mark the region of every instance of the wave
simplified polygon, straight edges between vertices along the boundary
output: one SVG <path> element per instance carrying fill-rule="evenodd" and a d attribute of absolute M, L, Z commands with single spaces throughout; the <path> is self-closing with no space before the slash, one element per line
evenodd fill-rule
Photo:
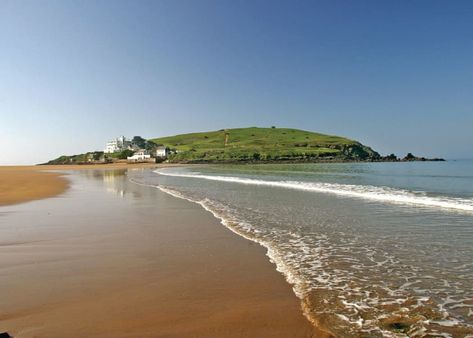
<path fill-rule="evenodd" d="M 317 182 L 306 182 L 286 180 L 278 181 L 273 181 L 257 179 L 229 176 L 207 175 L 196 173 L 178 173 L 165 170 L 156 170 L 154 172 L 160 175 L 177 177 L 192 178 L 249 185 L 275 187 L 296 190 L 323 193 L 327 193 L 342 196 L 395 204 L 400 204 L 420 206 L 434 208 L 440 208 L 468 212 L 473 212 L 473 200 L 450 197 L 433 197 L 425 195 L 425 193 L 417 193 L 406 190 L 386 187 L 379 187 L 368 185 L 357 185 Z"/>
<path fill-rule="evenodd" d="M 196 196 L 165 185 L 140 182 L 130 178 L 131 183 L 156 188 L 172 196 L 198 204 L 213 215 L 227 228 L 238 235 L 261 245 L 266 249 L 266 254 L 278 271 L 282 273 L 301 302 L 302 312 L 314 326 L 318 326 L 318 315 L 325 315 L 325 311 L 317 311 L 311 300 L 313 290 L 327 292 L 326 297 L 335 296 L 333 309 L 334 315 L 340 320 L 335 322 L 336 328 L 347 335 L 355 336 L 357 332 L 374 332 L 379 333 L 386 337 L 399 337 L 394 333 L 379 325 L 387 315 L 385 311 L 387 306 L 391 317 L 398 314 L 397 310 L 405 314 L 406 306 L 401 307 L 402 302 L 408 299 L 405 288 L 411 284 L 405 282 L 398 290 L 386 287 L 384 283 L 368 278 L 370 285 L 374 285 L 381 290 L 389 290 L 388 295 L 381 292 L 376 292 L 374 298 L 360 292 L 363 284 L 348 285 L 355 280 L 367 281 L 353 276 L 360 276 L 351 271 L 343 271 L 339 269 L 325 268 L 327 262 L 341 254 L 326 237 L 321 240 L 319 235 L 313 240 L 308 236 L 294 232 L 294 229 L 278 229 L 272 228 L 267 232 L 252 221 L 251 217 L 247 217 L 238 209 L 223 202 L 203 196 Z M 453 325 L 460 325 L 468 327 L 463 321 L 459 321 L 452 316 L 442 307 L 443 319 L 430 322 L 441 327 L 449 327 Z M 220 176 L 168 172 L 164 174 L 158 170 L 158 174 L 173 176 L 200 178 L 210 177 L 214 180 Z M 412 325 L 412 330 L 419 332 L 428 332 L 425 325 L 429 325 L 429 320 L 417 322 Z M 363 321 L 359 309 L 371 312 L 376 319 Z M 356 265 L 361 266 L 361 262 L 352 257 L 350 252 L 350 261 L 352 266 Z M 417 301 L 416 306 L 431 298 L 413 297 Z M 383 256 L 397 266 L 400 262 L 389 256 Z M 241 177 L 224 177 L 226 182 L 228 179 L 249 180 Z M 409 271 L 414 270 L 413 266 L 406 269 L 405 264 L 401 270 Z M 450 337 L 450 335 L 433 331 L 440 336 Z M 461 306 L 466 298 L 458 301 Z M 357 299 L 362 294 L 363 300 Z M 372 265 L 369 271 L 374 272 Z M 397 275 L 398 271 L 391 272 Z M 385 268 L 391 268 L 388 264 Z M 380 264 L 390 263 L 387 261 Z M 341 299 L 340 303 L 335 301 Z M 252 181 L 260 180 L 248 179 Z"/>

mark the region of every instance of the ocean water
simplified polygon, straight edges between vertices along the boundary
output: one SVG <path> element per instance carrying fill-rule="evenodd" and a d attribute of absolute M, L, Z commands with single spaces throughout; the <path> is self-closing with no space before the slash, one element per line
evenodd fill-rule
<path fill-rule="evenodd" d="M 266 247 L 269 257 L 292 285 L 307 318 L 315 324 L 327 327 L 341 337 L 473 337 L 473 160 L 440 162 L 240 165 L 204 166 L 159 169 L 155 171 L 130 174 L 130 179 L 136 183 L 154 186 L 173 195 L 199 203 L 217 217 L 231 230 Z"/>

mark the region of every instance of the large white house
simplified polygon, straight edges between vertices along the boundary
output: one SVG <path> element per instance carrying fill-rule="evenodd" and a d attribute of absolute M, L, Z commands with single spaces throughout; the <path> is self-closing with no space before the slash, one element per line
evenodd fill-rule
<path fill-rule="evenodd" d="M 124 136 L 121 136 L 111 141 L 107 142 L 106 147 L 104 151 L 104 153 L 113 153 L 122 151 L 128 149 L 130 149 L 132 145 L 131 141 L 127 140 Z"/>

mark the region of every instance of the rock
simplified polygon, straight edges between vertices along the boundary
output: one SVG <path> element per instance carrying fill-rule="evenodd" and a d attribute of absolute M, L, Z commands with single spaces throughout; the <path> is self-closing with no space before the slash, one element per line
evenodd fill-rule
<path fill-rule="evenodd" d="M 406 161 L 413 161 L 417 159 L 418 158 L 411 153 L 408 153 L 404 158 L 403 160 Z"/>
<path fill-rule="evenodd" d="M 445 159 L 441 158 L 430 158 L 414 156 L 412 153 L 408 153 L 401 161 L 439 161 L 445 161 Z"/>
<path fill-rule="evenodd" d="M 0 338 L 14 338 L 7 332 L 2 332 L 4 333 L 0 333 Z"/>

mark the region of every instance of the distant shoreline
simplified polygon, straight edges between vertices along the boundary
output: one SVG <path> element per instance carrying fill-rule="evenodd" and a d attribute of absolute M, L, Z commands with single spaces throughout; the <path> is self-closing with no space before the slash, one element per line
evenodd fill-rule
<path fill-rule="evenodd" d="M 91 165 L 58 165 L 36 166 L 0 166 L 0 206 L 29 202 L 35 200 L 57 196 L 68 190 L 69 186 L 69 180 L 65 177 L 63 173 L 49 172 L 51 170 L 72 170 L 95 169 L 115 169 L 156 167 L 156 164 L 133 164 L 119 163 L 121 164 Z"/>
<path fill-rule="evenodd" d="M 39 199 L 53 197 L 63 193 L 69 188 L 69 183 L 62 173 L 49 172 L 47 171 L 70 170 L 78 170 L 97 169 L 104 170 L 142 168 L 151 168 L 181 166 L 191 165 L 232 164 L 239 164 L 243 165 L 252 164 L 287 164 L 332 163 L 395 163 L 416 162 L 439 161 L 446 161 L 443 159 L 438 159 L 416 158 L 412 160 L 345 160 L 341 159 L 307 160 L 287 160 L 259 161 L 201 161 L 203 160 L 173 162 L 167 163 L 128 163 L 124 162 L 96 164 L 72 164 L 50 165 L 16 166 L 0 166 L 0 206 L 21 203 Z"/>
<path fill-rule="evenodd" d="M 188 160 L 184 160 L 156 163 L 131 163 L 123 162 L 101 163 L 83 163 L 61 164 L 39 164 L 35 166 L 41 170 L 48 170 L 44 168 L 50 167 L 55 171 L 58 167 L 62 167 L 65 169 L 77 169 L 102 168 L 129 168 L 135 166 L 141 167 L 164 166 L 202 164 L 292 164 L 315 163 L 394 163 L 417 162 L 446 162 L 447 160 L 443 158 L 435 158 L 416 157 L 416 158 L 407 160 L 405 159 L 398 159 L 394 160 L 385 158 L 379 159 L 372 159 L 362 160 L 339 158 L 300 159 L 288 159 L 266 160 L 206 160 L 202 159 Z"/>
<path fill-rule="evenodd" d="M 415 158 L 417 159 L 409 160 L 402 159 L 394 160 L 381 159 L 375 160 L 364 160 L 342 159 L 329 159 L 307 160 L 299 159 L 301 160 L 288 159 L 272 160 L 268 161 L 264 160 L 257 160 L 259 161 L 250 160 L 246 161 L 242 160 L 223 160 L 215 161 L 201 160 L 183 161 L 169 162 L 168 164 L 235 164 L 286 164 L 323 163 L 395 163 L 418 162 L 446 162 L 447 160 L 440 158 Z"/>

